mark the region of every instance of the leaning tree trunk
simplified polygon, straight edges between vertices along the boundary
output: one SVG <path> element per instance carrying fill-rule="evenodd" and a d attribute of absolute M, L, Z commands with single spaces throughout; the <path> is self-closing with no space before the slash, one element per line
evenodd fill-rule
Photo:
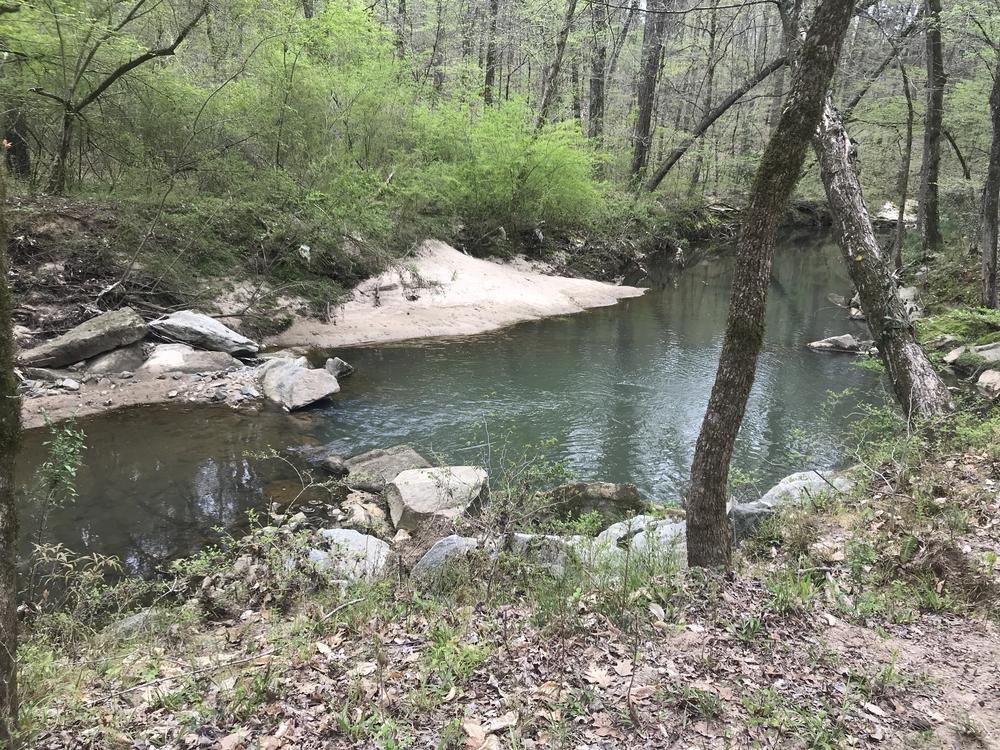
<path fill-rule="evenodd" d="M 998 213 L 1000 209 L 1000 47 L 998 47 L 998 62 L 995 72 L 990 98 L 990 106 L 992 125 L 992 135 L 988 168 L 983 190 L 980 223 L 980 248 L 982 260 L 982 300 L 984 307 L 997 308 Z"/>
<path fill-rule="evenodd" d="M 828 98 L 814 140 L 814 148 L 821 165 L 822 177 L 833 220 L 834 231 L 842 250 L 849 274 L 859 294 L 862 308 L 890 380 L 893 393 L 908 418 L 934 416 L 948 411 L 951 406 L 950 394 L 917 341 L 905 307 L 898 296 L 889 258 L 884 255 L 875 237 L 856 168 L 856 150 L 845 130 L 841 119 Z"/>
<path fill-rule="evenodd" d="M 644 170 L 648 159 L 651 143 L 654 102 L 661 61 L 664 34 L 666 29 L 666 16 L 667 0 L 647 0 L 647 7 L 643 38 L 637 95 L 638 111 L 634 134 L 634 147 L 631 174 L 637 177 Z"/>
<path fill-rule="evenodd" d="M 763 342 L 767 294 L 770 279 L 776 229 L 801 172 L 810 140 L 815 130 L 855 5 L 854 0 L 824 0 L 816 10 L 800 51 L 787 104 L 782 113 L 762 157 L 744 214 L 735 267 L 731 300 L 719 366 L 693 460 L 691 482 L 686 502 L 688 562 L 692 566 L 729 566 L 731 558 L 731 535 L 726 511 L 729 464 L 755 376 L 756 364 Z"/>
<path fill-rule="evenodd" d="M 13 747 L 15 723 L 17 714 L 16 665 L 17 630 L 15 545 L 17 533 L 17 522 L 14 492 L 14 462 L 18 450 L 20 434 L 20 403 L 14 374 L 12 324 L 12 298 L 8 283 L 6 201 L 4 178 L 0 173 L 0 293 L 0 748 Z"/>
<path fill-rule="evenodd" d="M 941 0 L 926 0 L 925 12 L 927 23 L 925 34 L 927 78 L 927 95 L 919 203 L 919 223 L 921 231 L 922 250 L 925 257 L 940 250 L 943 243 L 940 227 L 939 203 L 940 142 L 942 133 L 943 103 L 945 80 L 941 27 Z"/>

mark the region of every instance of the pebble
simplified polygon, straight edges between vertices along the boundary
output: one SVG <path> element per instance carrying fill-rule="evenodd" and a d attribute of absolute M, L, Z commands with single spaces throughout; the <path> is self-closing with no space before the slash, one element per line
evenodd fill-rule
<path fill-rule="evenodd" d="M 171 399 L 175 398 L 179 395 L 177 390 L 172 390 L 167 393 L 167 397 Z"/>

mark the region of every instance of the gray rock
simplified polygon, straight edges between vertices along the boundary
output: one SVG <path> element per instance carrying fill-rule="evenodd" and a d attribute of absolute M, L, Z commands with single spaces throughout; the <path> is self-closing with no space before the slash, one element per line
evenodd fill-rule
<path fill-rule="evenodd" d="M 352 582 L 380 577 L 388 573 L 394 556 L 387 542 L 351 529 L 322 529 L 317 533 L 325 543 L 324 547 L 309 549 L 308 557 L 318 570 L 329 574 L 336 578 Z"/>
<path fill-rule="evenodd" d="M 436 542 L 421 558 L 414 566 L 411 572 L 411 577 L 416 581 L 425 585 L 440 586 L 447 581 L 456 561 L 466 559 L 480 545 L 476 539 L 455 535 L 451 535 Z"/>
<path fill-rule="evenodd" d="M 977 389 L 985 396 L 991 399 L 995 399 L 1000 393 L 1000 371 L 990 369 L 983 372 L 979 377 L 977 381 Z"/>
<path fill-rule="evenodd" d="M 240 334 L 207 315 L 192 311 L 179 311 L 152 321 L 149 325 L 150 329 L 159 336 L 169 341 L 185 343 L 207 350 L 224 352 L 234 355 L 251 355 L 259 352 L 259 344 Z"/>
<path fill-rule="evenodd" d="M 346 526 L 374 535 L 382 538 L 392 537 L 392 531 L 389 524 L 386 512 L 381 504 L 379 496 L 366 492 L 357 490 L 349 492 L 341 507 L 342 511 L 347 514 Z"/>
<path fill-rule="evenodd" d="M 331 454 L 322 459 L 321 464 L 323 468 L 327 473 L 336 478 L 342 478 L 347 476 L 350 471 L 344 458 L 341 455 Z"/>
<path fill-rule="evenodd" d="M 30 380 L 55 383 L 65 378 L 67 373 L 64 371 L 51 370 L 46 368 L 34 367 L 24 367 L 19 369 L 24 377 Z"/>
<path fill-rule="evenodd" d="M 152 349 L 147 359 L 135 371 L 141 375 L 159 375 L 165 373 L 182 373 L 193 374 L 241 367 L 242 363 L 225 352 L 197 350 L 185 344 L 157 344 Z"/>
<path fill-rule="evenodd" d="M 392 522 L 395 527 L 413 530 L 427 521 L 437 519 L 452 520 L 458 517 L 475 501 L 480 498 L 486 488 L 487 474 L 482 468 L 473 466 L 446 466 L 440 467 L 407 470 L 400 473 L 386 486 L 385 497 L 390 510 Z"/>
<path fill-rule="evenodd" d="M 651 527 L 663 519 L 649 515 L 639 515 L 632 518 L 613 524 L 596 536 L 596 543 L 602 545 L 619 546 L 623 541 L 628 542 L 638 533 L 648 527 Z"/>
<path fill-rule="evenodd" d="M 1000 342 L 972 347 L 972 352 L 987 363 L 992 364 L 1000 363 Z"/>
<path fill-rule="evenodd" d="M 353 488 L 374 492 L 381 492 L 397 475 L 406 470 L 430 467 L 429 462 L 412 448 L 404 444 L 384 449 L 377 449 L 346 459 L 345 464 L 349 472 L 348 482 Z"/>
<path fill-rule="evenodd" d="M 279 404 L 289 411 L 300 409 L 327 398 L 340 390 L 339 384 L 333 376 L 321 369 L 308 369 L 303 358 L 297 360 L 277 359 L 268 360 L 260 369 L 261 384 L 264 395 L 270 400 Z"/>
<path fill-rule="evenodd" d="M 859 353 L 867 351 L 872 345 L 872 341 L 863 341 L 856 338 L 851 334 L 844 334 L 844 335 L 828 337 L 820 340 L 811 342 L 806 345 L 809 348 L 818 351 L 824 351 L 850 353 Z"/>
<path fill-rule="evenodd" d="M 564 537 L 553 535 L 515 533 L 510 536 L 507 546 L 508 552 L 516 556 L 536 568 L 554 577 L 562 577 L 569 567 L 580 563 L 579 544 L 583 537 Z"/>
<path fill-rule="evenodd" d="M 595 481 L 574 483 L 558 487 L 547 493 L 557 515 L 575 518 L 594 512 L 599 513 L 605 523 L 611 523 L 624 517 L 633 516 L 648 509 L 650 505 L 633 484 L 619 484 Z"/>
<path fill-rule="evenodd" d="M 57 385 L 67 390 L 74 391 L 79 391 L 81 386 L 80 382 L 74 379 L 70 378 L 66 378 L 58 382 Z"/>
<path fill-rule="evenodd" d="M 826 472 L 821 476 L 815 471 L 804 471 L 787 476 L 765 493 L 758 501 L 733 505 L 728 514 L 732 525 L 734 540 L 741 541 L 751 535 L 762 522 L 785 507 L 804 504 L 812 498 L 850 491 L 854 482 L 844 473 Z"/>
<path fill-rule="evenodd" d="M 163 610 L 156 608 L 148 608 L 109 625 L 101 631 L 102 638 L 108 641 L 127 641 L 139 636 L 148 634 L 156 630 L 158 625 L 165 619 L 166 614 Z"/>
<path fill-rule="evenodd" d="M 662 520 L 650 527 L 645 528 L 633 537 L 631 544 L 634 553 L 659 557 L 672 556 L 677 564 L 685 567 L 687 563 L 686 532 L 686 523 L 682 521 Z"/>
<path fill-rule="evenodd" d="M 147 327 L 142 318 L 129 307 L 99 315 L 74 328 L 58 337 L 19 354 L 18 361 L 23 364 L 50 367 L 64 367 L 94 357 L 105 352 L 137 342 L 146 335 Z"/>
<path fill-rule="evenodd" d="M 324 368 L 334 376 L 339 379 L 348 377 L 355 372 L 355 368 L 345 361 L 338 357 L 334 357 L 326 360 Z"/>
<path fill-rule="evenodd" d="M 135 343 L 100 355 L 88 361 L 85 368 L 88 373 L 99 374 L 115 374 L 125 371 L 134 371 L 140 368 L 147 358 L 142 343 Z"/>
<path fill-rule="evenodd" d="M 969 351 L 968 347 L 964 346 L 960 346 L 949 351 L 943 358 L 944 363 L 948 365 L 954 365 L 962 355 Z"/>

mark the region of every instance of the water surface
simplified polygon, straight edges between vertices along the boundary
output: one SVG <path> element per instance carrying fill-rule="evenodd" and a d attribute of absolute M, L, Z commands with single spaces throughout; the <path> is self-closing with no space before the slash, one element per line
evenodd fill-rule
<path fill-rule="evenodd" d="M 79 551 L 121 555 L 131 569 L 148 573 L 169 556 L 191 551 L 221 528 L 239 527 L 248 509 L 265 507 L 268 483 L 293 476 L 283 462 L 259 457 L 267 449 L 326 444 L 345 454 L 404 442 L 453 463 L 476 463 L 509 449 L 549 442 L 542 450 L 582 478 L 633 482 L 658 502 L 677 502 L 683 493 L 700 424 L 715 374 L 728 304 L 733 258 L 717 257 L 699 261 L 661 288 L 609 308 L 526 324 L 480 336 L 338 351 L 358 369 L 331 405 L 290 416 L 269 408 L 253 416 L 221 407 L 146 407 L 83 420 L 89 440 L 76 503 L 51 514 L 48 534 Z M 837 464 L 840 443 L 859 402 L 883 398 L 877 376 L 856 366 L 851 356 L 812 353 L 803 344 L 828 335 L 865 332 L 825 299 L 830 292 L 844 293 L 850 288 L 836 248 L 828 237 L 805 234 L 787 238 L 777 252 L 770 294 L 766 342 L 734 460 L 738 475 L 760 488 L 794 470 Z M 28 434 L 21 462 L 22 483 L 42 459 L 44 433 Z M 829 392 L 853 391 L 831 404 Z M 33 535 L 30 521 L 23 536 Z"/>

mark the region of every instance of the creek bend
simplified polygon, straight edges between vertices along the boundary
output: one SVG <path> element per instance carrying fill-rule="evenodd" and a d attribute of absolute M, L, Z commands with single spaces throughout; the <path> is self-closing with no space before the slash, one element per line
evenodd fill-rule
<path fill-rule="evenodd" d="M 699 260 L 644 296 L 575 315 L 532 322 L 473 337 L 429 340 L 336 351 L 358 369 L 331 404 L 290 416 L 269 406 L 254 414 L 200 404 L 139 407 L 78 420 L 88 437 L 74 502 L 50 512 L 46 537 L 81 553 L 117 554 L 131 572 L 149 574 L 166 559 L 194 551 L 224 530 L 239 530 L 249 509 L 265 510 L 275 487 L 295 481 L 293 470 L 282 461 L 261 457 L 266 451 L 325 445 L 345 455 L 406 442 L 428 457 L 459 464 L 485 463 L 485 455 L 534 445 L 580 478 L 634 483 L 655 502 L 676 503 L 683 493 L 700 424 L 714 378 L 726 316 L 734 258 L 730 254 Z M 734 470 L 751 480 L 746 492 L 763 491 L 783 475 L 810 467 L 832 467 L 840 461 L 839 446 L 861 402 L 878 403 L 885 397 L 877 374 L 858 367 L 854 356 L 811 352 L 803 346 L 809 341 L 848 332 L 864 337 L 865 325 L 848 321 L 846 312 L 827 301 L 827 294 L 851 289 L 835 243 L 823 232 L 787 234 L 777 249 L 770 292 L 765 346 L 734 458 Z M 28 431 L 17 468 L 22 502 L 22 553 L 35 536 L 34 513 L 27 490 L 45 454 L 46 430 Z M 850 392 L 832 401 L 830 392 Z"/>

